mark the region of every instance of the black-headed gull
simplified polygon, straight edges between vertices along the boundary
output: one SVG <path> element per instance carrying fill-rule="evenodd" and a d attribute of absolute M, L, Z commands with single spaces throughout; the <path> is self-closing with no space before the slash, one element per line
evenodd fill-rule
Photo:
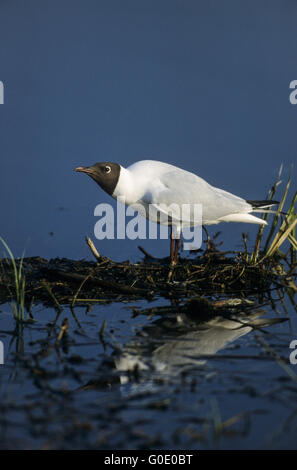
<path fill-rule="evenodd" d="M 202 208 L 202 225 L 216 224 L 222 222 L 243 222 L 257 224 L 266 224 L 266 221 L 253 215 L 252 212 L 268 212 L 267 208 L 278 203 L 275 201 L 255 200 L 246 200 L 221 189 L 212 186 L 200 177 L 190 172 L 166 163 L 150 160 L 145 160 L 134 163 L 127 168 L 112 162 L 101 162 L 89 167 L 77 167 L 74 171 L 86 173 L 105 191 L 114 198 L 124 201 L 126 205 L 131 206 L 139 205 L 144 208 L 146 217 L 162 224 L 171 225 L 175 230 L 174 237 L 171 230 L 171 261 L 176 262 L 178 253 L 180 233 L 184 226 L 197 226 L 192 214 L 186 220 L 181 218 L 180 211 L 175 212 L 165 210 L 170 206 L 175 205 L 177 209 L 183 205 L 191 205 L 200 204 Z M 160 216 L 156 217 L 157 212 L 168 216 L 163 220 Z M 156 211 L 148 211 L 149 207 Z"/>

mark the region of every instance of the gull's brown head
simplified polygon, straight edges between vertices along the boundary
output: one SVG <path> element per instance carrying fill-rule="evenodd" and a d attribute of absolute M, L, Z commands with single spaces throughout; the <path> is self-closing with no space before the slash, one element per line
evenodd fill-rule
<path fill-rule="evenodd" d="M 82 166 L 75 168 L 75 171 L 82 172 L 87 174 L 105 191 L 109 194 L 112 195 L 117 185 L 119 179 L 120 173 L 121 168 L 119 164 L 111 162 L 101 162 L 89 167 L 84 167 Z"/>

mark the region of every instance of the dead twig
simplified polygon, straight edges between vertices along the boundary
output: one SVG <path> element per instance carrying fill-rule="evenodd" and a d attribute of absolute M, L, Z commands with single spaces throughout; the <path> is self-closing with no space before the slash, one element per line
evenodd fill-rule
<path fill-rule="evenodd" d="M 151 296 L 153 292 L 146 289 L 131 287 L 126 285 L 120 284 L 114 281 L 105 281 L 98 278 L 92 276 L 86 279 L 86 277 L 82 275 L 51 268 L 43 268 L 43 273 L 51 275 L 70 282 L 81 283 L 83 282 L 109 290 L 114 291 L 125 294 Z"/>
<path fill-rule="evenodd" d="M 144 254 L 146 258 L 152 259 L 156 259 L 156 257 L 155 257 L 146 251 L 142 246 L 138 246 L 138 249 Z"/>
<path fill-rule="evenodd" d="M 102 258 L 98 251 L 97 250 L 92 240 L 87 236 L 85 238 L 86 242 L 92 253 L 95 258 L 98 262 L 102 260 Z"/>

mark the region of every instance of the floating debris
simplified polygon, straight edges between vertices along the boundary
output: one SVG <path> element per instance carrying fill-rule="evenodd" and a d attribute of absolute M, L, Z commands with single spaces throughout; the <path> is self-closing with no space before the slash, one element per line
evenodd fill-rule
<path fill-rule="evenodd" d="M 171 269 L 167 258 L 158 260 L 145 259 L 141 262 L 133 264 L 127 261 L 122 263 L 102 258 L 97 262 L 59 258 L 48 260 L 39 257 L 23 258 L 22 263 L 23 272 L 26 279 L 26 288 L 25 297 L 28 304 L 34 296 L 34 302 L 41 302 L 53 306 L 58 310 L 62 310 L 60 305 L 91 302 L 100 302 L 121 301 L 132 297 L 152 299 L 158 296 L 175 299 L 194 298 L 200 297 L 200 311 L 202 306 L 201 296 L 206 299 L 205 307 L 209 311 L 210 305 L 207 299 L 217 295 L 232 295 L 230 299 L 225 298 L 212 305 L 214 309 L 228 303 L 235 305 L 249 302 L 247 295 L 262 294 L 277 285 L 296 287 L 292 276 L 287 278 L 284 272 L 277 269 L 278 263 L 270 260 L 261 264 L 248 264 L 240 253 L 234 257 L 230 257 L 220 252 L 214 252 L 192 259 L 182 259 L 174 268 L 170 281 L 168 281 L 168 273 Z M 10 259 L 0 259 L 0 303 L 11 301 L 14 297 L 14 270 Z M 16 259 L 16 264 L 21 263 Z"/>

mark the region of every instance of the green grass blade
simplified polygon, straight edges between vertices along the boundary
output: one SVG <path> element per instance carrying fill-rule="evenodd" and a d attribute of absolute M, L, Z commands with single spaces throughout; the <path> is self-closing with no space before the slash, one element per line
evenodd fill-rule
<path fill-rule="evenodd" d="M 14 255 L 5 241 L 1 236 L 0 241 L 3 245 L 9 255 L 12 263 L 14 275 L 15 291 L 15 295 L 16 301 L 11 303 L 14 317 L 17 321 L 24 321 L 25 297 L 25 278 L 23 275 L 23 263 L 24 253 L 21 259 L 18 267 L 17 267 Z"/>
<path fill-rule="evenodd" d="M 263 233 L 265 226 L 266 225 L 261 225 L 259 228 L 256 238 L 254 249 L 251 255 L 250 262 L 252 264 L 256 263 L 258 259 Z M 269 201 L 273 199 L 275 195 L 277 188 L 281 183 L 281 176 L 283 168 L 283 164 L 281 164 L 276 181 L 275 182 L 269 191 L 266 199 Z M 265 212 L 262 216 L 262 219 L 266 221 L 269 214 Z M 276 215 L 275 219 L 277 220 L 278 216 Z"/>
<path fill-rule="evenodd" d="M 263 251 L 264 251 L 265 254 L 267 250 L 270 242 L 275 232 L 277 225 L 279 221 L 279 214 L 275 214 L 271 225 L 270 231 L 267 237 Z M 288 193 L 291 182 L 292 174 L 292 169 L 291 169 L 287 184 L 283 195 L 281 200 L 279 204 L 278 211 L 281 212 L 284 206 Z"/>

